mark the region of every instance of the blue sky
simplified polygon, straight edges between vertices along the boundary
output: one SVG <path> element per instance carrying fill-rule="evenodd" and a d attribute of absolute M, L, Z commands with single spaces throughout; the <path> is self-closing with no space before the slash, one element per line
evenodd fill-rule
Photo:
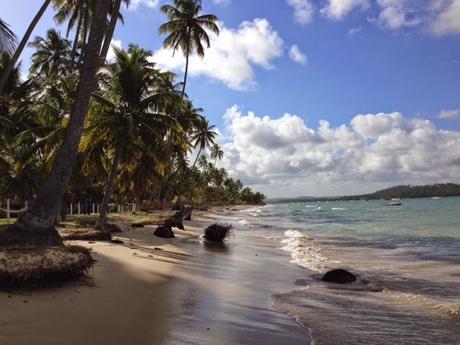
<path fill-rule="evenodd" d="M 460 182 L 460 144 L 428 151 L 428 142 L 414 151 L 419 142 L 415 140 L 421 127 L 434 129 L 439 145 L 458 143 L 460 126 L 460 0 L 249 0 L 203 0 L 205 11 L 218 15 L 223 34 L 212 40 L 213 47 L 205 61 L 192 60 L 192 71 L 188 91 L 196 106 L 203 107 L 208 118 L 219 127 L 227 156 L 221 164 L 227 167 L 236 175 L 272 196 L 313 194 L 320 195 L 367 191 L 396 183 L 423 183 L 444 180 Z M 115 38 L 124 48 L 130 43 L 137 43 L 156 52 L 154 59 L 160 67 L 173 69 L 181 76 L 182 61 L 179 56 L 172 60 L 170 53 L 161 49 L 162 37 L 158 36 L 157 28 L 165 19 L 158 8 L 165 1 L 139 0 L 128 10 L 124 9 L 125 25 L 118 25 Z M 20 37 L 42 1 L 34 0 L 0 0 L 1 16 Z M 312 136 L 310 142 L 305 141 L 303 136 L 295 142 L 280 139 L 297 137 L 288 130 L 279 132 L 287 123 Z M 401 142 L 409 140 L 405 149 L 388 146 L 381 151 L 378 145 L 392 134 Z M 50 9 L 33 34 L 40 35 L 54 25 Z M 450 157 L 441 168 L 433 168 L 433 157 L 437 157 L 448 149 Z M 339 134 L 348 131 L 362 141 L 354 146 Z M 321 132 L 320 121 L 327 121 L 334 135 Z M 269 162 L 259 162 L 254 153 L 271 157 Z M 379 132 L 374 129 L 383 119 L 387 126 Z M 298 62 L 292 59 L 289 51 L 296 47 Z M 354 156 L 357 164 L 350 166 L 345 163 Z M 30 54 L 28 50 L 23 57 L 25 67 Z M 366 118 L 367 133 L 360 127 Z M 286 117 L 286 113 L 295 118 L 299 123 Z M 407 137 L 396 137 L 401 130 Z M 322 166 L 329 158 L 332 165 Z M 254 145 L 260 138 L 262 145 Z M 281 170 L 278 165 L 288 166 Z"/>

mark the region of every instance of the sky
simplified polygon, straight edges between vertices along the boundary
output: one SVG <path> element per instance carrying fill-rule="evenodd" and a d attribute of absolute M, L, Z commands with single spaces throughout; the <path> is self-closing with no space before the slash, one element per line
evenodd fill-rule
<path fill-rule="evenodd" d="M 219 129 L 218 143 L 224 148 L 224 159 L 217 164 L 228 169 L 231 174 L 270 197 L 316 195 L 337 195 L 363 193 L 398 184 L 419 184 L 443 182 L 460 183 L 460 0 L 203 0 L 203 13 L 213 13 L 219 17 L 220 36 L 211 35 L 211 48 L 207 50 L 205 59 L 192 56 L 187 92 L 196 107 L 204 107 L 206 116 Z M 131 42 L 152 50 L 153 60 L 159 68 L 173 70 L 182 78 L 184 66 L 183 55 L 162 48 L 162 38 L 157 29 L 167 18 L 158 10 L 167 0 L 131 0 L 131 7 L 122 9 L 125 25 L 118 24 L 113 43 L 126 49 Z M 43 1 L 37 0 L 0 0 L 0 16 L 20 37 Z M 48 9 L 32 36 L 43 35 L 48 29 L 54 26 L 52 9 Z M 22 57 L 24 75 L 27 70 L 31 52 L 29 48 Z"/>

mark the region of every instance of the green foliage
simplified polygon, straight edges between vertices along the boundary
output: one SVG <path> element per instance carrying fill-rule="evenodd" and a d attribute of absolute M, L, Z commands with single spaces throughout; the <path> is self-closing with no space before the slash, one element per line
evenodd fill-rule
<path fill-rule="evenodd" d="M 194 107 L 192 101 L 184 97 L 174 73 L 157 69 L 152 61 L 152 52 L 132 44 L 127 50 L 115 49 L 115 60 L 102 68 L 97 77 L 98 87 L 92 98 L 81 141 L 76 165 L 68 188 L 76 194 L 77 200 L 89 199 L 93 201 L 101 201 L 110 171 L 117 169 L 112 198 L 121 202 L 134 201 L 138 203 L 165 199 L 208 204 L 246 204 L 263 202 L 264 196 L 244 187 L 241 181 L 229 177 L 226 170 L 215 165 L 223 157 L 225 152 L 214 142 L 218 134 L 203 114 L 203 109 Z M 93 14 L 94 0 L 53 0 L 53 5 L 56 10 L 55 22 L 68 25 L 67 37 L 70 30 L 77 31 L 73 42 L 54 29 L 49 29 L 44 37 L 37 37 L 29 44 L 34 50 L 27 80 L 21 80 L 19 65 L 11 73 L 0 99 L 0 199 L 10 198 L 21 201 L 34 199 L 49 172 L 63 141 L 76 95 L 80 65 L 75 61 L 84 54 L 88 30 L 87 26 Z M 174 49 L 187 49 L 203 56 L 205 45 L 209 46 L 209 39 L 204 29 L 218 33 L 215 15 L 201 15 L 201 2 L 197 0 L 173 0 L 174 6 L 164 5 L 162 10 L 172 20 L 160 28 L 161 32 L 170 34 L 164 44 Z M 4 52 L 0 57 L 0 74 L 11 58 Z M 193 165 L 187 158 L 193 147 L 199 150 Z M 5 24 L 0 20 L 0 41 L 5 33 Z M 116 151 L 120 159 L 115 162 Z M 208 162 L 208 153 L 213 163 Z M 185 28 L 187 35 L 180 31 Z"/>

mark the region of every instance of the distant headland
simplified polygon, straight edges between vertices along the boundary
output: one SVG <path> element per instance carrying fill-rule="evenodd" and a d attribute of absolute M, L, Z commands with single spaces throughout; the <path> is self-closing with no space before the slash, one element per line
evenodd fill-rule
<path fill-rule="evenodd" d="M 400 185 L 380 190 L 373 193 L 367 194 L 344 196 L 320 197 L 311 197 L 307 196 L 292 198 L 279 198 L 267 199 L 267 202 L 273 203 L 292 202 L 319 201 L 338 201 L 361 200 L 372 200 L 398 198 L 414 198 L 437 197 L 447 197 L 460 196 L 460 184 L 448 183 L 439 183 L 441 184 L 419 185 L 420 186 L 412 185 Z"/>

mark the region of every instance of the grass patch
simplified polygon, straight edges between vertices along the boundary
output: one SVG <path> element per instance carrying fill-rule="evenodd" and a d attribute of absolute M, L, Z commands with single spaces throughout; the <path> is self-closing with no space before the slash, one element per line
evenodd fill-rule
<path fill-rule="evenodd" d="M 6 229 L 8 226 L 9 225 L 7 219 L 1 218 L 0 219 L 0 232 L 6 230 Z M 16 220 L 10 220 L 10 224 L 14 222 Z"/>
<path fill-rule="evenodd" d="M 130 225 L 135 223 L 139 224 L 148 225 L 158 225 L 163 224 L 165 220 L 174 215 L 176 211 L 157 211 L 150 213 L 125 213 L 121 214 L 115 213 L 109 214 L 107 219 L 107 223 L 120 222 L 126 223 Z M 97 220 L 98 215 L 73 215 L 67 217 L 66 221 L 61 221 L 59 224 L 59 228 L 68 228 L 72 229 L 79 228 L 93 228 Z"/>

